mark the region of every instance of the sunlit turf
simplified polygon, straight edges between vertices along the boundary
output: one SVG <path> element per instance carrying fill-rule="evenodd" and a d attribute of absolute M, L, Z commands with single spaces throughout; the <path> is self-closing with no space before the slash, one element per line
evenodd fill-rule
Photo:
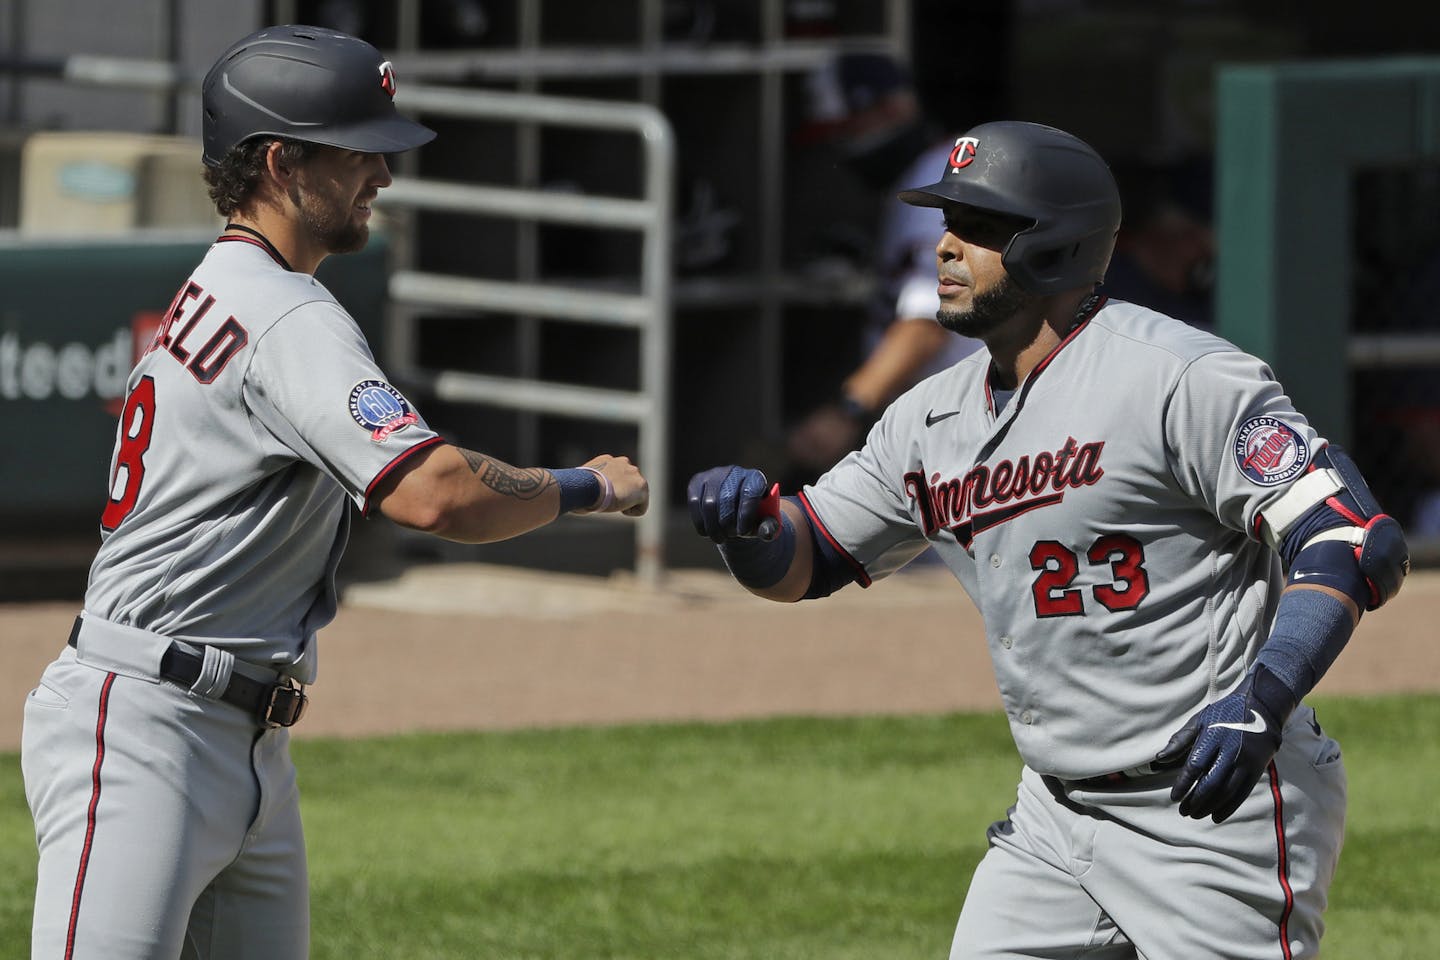
<path fill-rule="evenodd" d="M 307 740 L 296 743 L 310 856 L 314 958 L 325 958 L 768 958 L 943 958 L 971 871 L 983 852 L 984 828 L 1012 802 L 1019 764 L 1001 716 L 987 714 L 843 719 L 781 719 L 752 722 L 412 736 L 372 740 Z M 1320 700 L 1323 723 L 1343 744 L 1351 789 L 1347 838 L 1329 912 L 1326 957 L 1430 958 L 1440 937 L 1440 828 L 1433 813 L 1440 780 L 1440 696 Z M 0 956 L 26 956 L 35 846 L 14 754 L 0 760 Z"/>

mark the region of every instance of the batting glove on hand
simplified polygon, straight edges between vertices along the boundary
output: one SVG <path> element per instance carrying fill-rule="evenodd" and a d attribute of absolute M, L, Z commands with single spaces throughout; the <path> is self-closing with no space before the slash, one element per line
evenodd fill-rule
<path fill-rule="evenodd" d="M 690 515 L 697 532 L 718 544 L 730 539 L 761 537 L 768 529 L 762 531 L 761 523 L 769 513 L 766 503 L 768 483 L 762 471 L 732 465 L 713 468 L 694 475 L 689 482 L 687 492 Z"/>
<path fill-rule="evenodd" d="M 1197 819 L 1210 815 L 1216 824 L 1231 816 L 1248 796 L 1279 748 L 1283 725 L 1297 703 L 1289 689 L 1263 665 L 1251 672 L 1234 692 L 1197 712 L 1157 755 L 1154 762 L 1163 768 L 1185 762 L 1171 792 L 1171 801 L 1179 801 L 1179 814 Z"/>

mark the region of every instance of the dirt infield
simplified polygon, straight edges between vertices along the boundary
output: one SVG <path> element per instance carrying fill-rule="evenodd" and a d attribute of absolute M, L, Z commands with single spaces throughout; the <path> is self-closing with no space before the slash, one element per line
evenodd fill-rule
<path fill-rule="evenodd" d="M 865 590 L 849 588 L 826 602 L 776 605 L 748 596 L 719 571 L 685 570 L 674 573 L 660 592 L 645 590 L 626 575 L 603 578 L 535 573 L 515 568 L 454 564 L 419 567 L 395 580 L 357 585 L 348 590 L 338 618 L 320 637 L 320 682 L 311 689 L 312 707 L 296 736 L 387 734 L 413 730 L 482 729 L 693 719 L 711 720 L 791 714 L 834 715 L 991 709 L 999 706 L 978 617 L 948 572 L 932 569 L 908 571 Z M 1414 573 L 1392 605 L 1362 621 L 1355 638 L 1319 688 L 1325 695 L 1434 690 L 1440 685 L 1440 571 Z M 66 637 L 77 608 L 72 604 L 0 604 L 0 750 L 17 748 L 24 696 Z"/>

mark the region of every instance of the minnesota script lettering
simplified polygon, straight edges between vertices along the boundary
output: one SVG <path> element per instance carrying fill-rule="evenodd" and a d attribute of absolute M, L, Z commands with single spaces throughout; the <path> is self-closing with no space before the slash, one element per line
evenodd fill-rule
<path fill-rule="evenodd" d="M 927 538 L 943 528 L 951 529 L 963 545 L 968 546 L 975 535 L 1023 513 L 1062 502 L 1066 490 L 1095 484 L 1105 474 L 1100 464 L 1104 441 L 1079 443 L 1071 436 L 1057 449 L 991 464 L 975 464 L 964 476 L 942 481 L 938 471 L 926 477 L 925 471 L 911 471 L 903 475 L 903 487 L 918 507 Z"/>

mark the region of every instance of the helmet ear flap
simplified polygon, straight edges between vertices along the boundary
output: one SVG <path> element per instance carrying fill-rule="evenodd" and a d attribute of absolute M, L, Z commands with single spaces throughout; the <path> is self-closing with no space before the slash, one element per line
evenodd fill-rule
<path fill-rule="evenodd" d="M 1102 282 L 1113 252 L 1117 229 L 1102 228 L 1085 236 L 1064 239 L 1057 244 L 1053 229 L 1038 232 L 1030 236 L 1018 235 L 1007 250 L 1002 262 L 1017 284 L 1029 292 L 1044 295 L 1059 293 L 1088 285 L 1092 287 Z"/>
<path fill-rule="evenodd" d="M 1054 249 L 1036 250 L 1025 255 L 1023 247 L 1021 254 L 1015 258 L 1014 264 L 1005 262 L 1006 269 L 1021 287 L 1029 292 L 1038 293 L 1051 292 L 1046 289 L 1049 285 L 1046 278 L 1053 277 L 1062 259 L 1061 251 Z"/>

